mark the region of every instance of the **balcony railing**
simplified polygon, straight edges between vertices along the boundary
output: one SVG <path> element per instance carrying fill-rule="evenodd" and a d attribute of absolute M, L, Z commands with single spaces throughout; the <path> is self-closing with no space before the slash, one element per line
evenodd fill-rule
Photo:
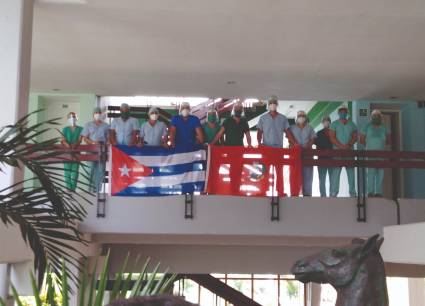
<path fill-rule="evenodd" d="M 389 151 L 344 150 L 332 150 L 302 149 L 302 165 L 307 166 L 330 167 L 350 167 L 357 168 L 357 184 L 358 188 L 357 205 L 357 210 L 358 214 L 357 219 L 360 222 L 366 222 L 366 208 L 367 202 L 366 191 L 366 181 L 365 168 L 372 168 L 411 169 L 425 169 L 425 152 Z M 107 145 L 80 145 L 78 148 L 70 150 L 60 145 L 48 149 L 59 153 L 46 159 L 50 162 L 57 163 L 81 161 L 81 162 L 100 161 L 107 162 L 109 149 Z M 102 191 L 97 195 L 98 203 L 98 216 L 104 216 L 105 211 L 104 207 L 106 202 L 109 178 L 108 177 L 108 171 L 106 171 Z M 400 207 L 398 201 L 400 196 L 400 192 L 396 176 L 392 176 L 392 198 L 396 203 L 398 222 L 400 224 Z M 193 201 L 192 196 L 185 195 L 186 201 Z M 276 205 L 276 198 L 271 201 Z M 250 148 L 250 152 L 254 149 Z"/>

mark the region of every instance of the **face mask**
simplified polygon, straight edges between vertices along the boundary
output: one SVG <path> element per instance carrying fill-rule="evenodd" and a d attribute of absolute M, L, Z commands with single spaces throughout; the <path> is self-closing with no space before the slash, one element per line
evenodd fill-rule
<path fill-rule="evenodd" d="M 158 119 L 158 114 L 150 114 L 149 116 L 150 120 L 155 121 Z"/>
<path fill-rule="evenodd" d="M 339 113 L 338 116 L 339 114 L 339 119 L 344 120 L 346 120 L 348 116 L 348 114 L 346 113 Z"/>
<path fill-rule="evenodd" d="M 181 111 L 181 115 L 184 117 L 188 117 L 190 113 L 189 109 L 184 109 Z"/>
<path fill-rule="evenodd" d="M 304 122 L 305 124 L 306 118 L 304 117 L 298 117 L 297 119 L 297 123 L 303 124 Z"/>
<path fill-rule="evenodd" d="M 275 104 L 270 104 L 269 106 L 269 110 L 274 112 L 275 111 L 277 110 L 277 105 Z"/>
<path fill-rule="evenodd" d="M 371 120 L 372 124 L 376 125 L 380 125 L 382 121 L 380 116 L 373 116 Z"/>
<path fill-rule="evenodd" d="M 215 121 L 216 123 L 216 115 L 214 114 L 208 114 L 207 118 L 208 122 L 214 123 Z"/>
<path fill-rule="evenodd" d="M 234 112 L 234 116 L 238 118 L 242 117 L 242 110 L 235 110 Z"/>
<path fill-rule="evenodd" d="M 76 124 L 77 119 L 73 117 L 72 117 L 68 119 L 69 125 L 73 126 L 77 125 Z"/>
<path fill-rule="evenodd" d="M 96 113 L 96 114 L 93 115 L 94 120 L 96 121 L 100 121 L 101 119 L 101 114 Z"/>
<path fill-rule="evenodd" d="M 330 122 L 328 121 L 324 121 L 323 124 L 324 128 L 329 128 L 330 124 Z"/>
<path fill-rule="evenodd" d="M 130 112 L 126 111 L 128 112 L 121 112 L 121 118 L 125 120 L 129 118 L 130 116 Z"/>

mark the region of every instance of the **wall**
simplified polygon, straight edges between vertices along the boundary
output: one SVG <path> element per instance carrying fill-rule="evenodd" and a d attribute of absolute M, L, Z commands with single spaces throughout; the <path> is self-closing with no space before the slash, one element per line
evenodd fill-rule
<path fill-rule="evenodd" d="M 270 199 L 264 198 L 248 198 L 225 196 L 194 196 L 194 219 L 184 219 L 184 196 L 178 196 L 138 198 L 134 197 L 109 197 L 107 201 L 105 218 L 96 218 L 96 205 L 87 207 L 89 216 L 81 223 L 80 228 L 83 232 L 90 233 L 143 234 L 159 234 L 168 235 L 172 242 L 173 235 L 206 235 L 205 240 L 210 235 L 264 235 L 279 236 L 281 240 L 286 236 L 325 237 L 365 237 L 382 232 L 382 227 L 397 224 L 396 207 L 393 201 L 381 198 L 369 199 L 367 209 L 367 223 L 361 223 L 357 222 L 356 198 L 287 198 L 281 199 L 280 208 L 280 222 L 270 222 Z M 425 206 L 421 200 L 411 200 L 401 203 L 401 220 L 402 224 L 425 221 Z"/>
<path fill-rule="evenodd" d="M 423 243 L 423 239 L 418 239 L 418 237 L 424 237 L 425 233 L 425 221 L 420 223 L 416 223 L 397 226 L 389 226 L 384 228 L 384 232 L 385 242 L 382 249 L 382 253 L 385 258 L 393 262 L 425 265 L 425 248 Z"/>
<path fill-rule="evenodd" d="M 78 99 L 79 103 L 80 103 L 79 124 L 82 125 L 88 121 L 92 120 L 92 115 L 93 109 L 96 105 L 97 101 L 96 95 L 92 93 L 47 93 L 31 92 L 29 100 L 29 112 L 45 108 L 47 100 L 52 101 L 56 100 L 60 102 L 62 98 L 65 99 L 72 97 Z M 36 122 L 40 122 L 46 119 L 54 119 L 52 118 L 46 118 L 42 111 L 35 116 Z"/>
<path fill-rule="evenodd" d="M 402 109 L 402 123 L 403 127 L 402 131 L 403 139 L 403 144 L 404 150 L 411 151 L 425 151 L 425 108 L 418 108 L 416 103 L 404 103 Z M 405 189 L 405 193 L 407 197 L 418 198 L 425 198 L 425 190 L 424 186 L 425 178 L 425 169 L 409 169 L 404 171 Z"/>
<path fill-rule="evenodd" d="M 395 109 L 400 109 L 401 117 L 402 150 L 407 151 L 425 151 L 425 108 L 418 108 L 416 101 L 404 101 L 385 100 L 381 101 L 353 101 L 353 121 L 357 124 L 359 129 L 369 122 L 372 103 L 376 108 L 376 105 L 383 104 L 387 106 L 393 104 Z M 410 198 L 425 198 L 425 189 L 422 182 L 425 181 L 425 169 L 407 169 L 403 171 L 404 179 L 404 193 L 403 197 Z M 368 117 L 363 117 L 359 116 L 359 109 L 368 109 Z"/>
<path fill-rule="evenodd" d="M 58 117 L 64 117 L 50 112 L 49 116 L 47 115 L 48 111 L 46 109 L 52 103 L 60 103 L 64 101 L 72 99 L 74 101 L 78 101 L 79 107 L 79 120 L 78 124 L 82 126 L 88 121 L 92 120 L 92 115 L 93 109 L 96 105 L 97 101 L 96 95 L 91 93 L 46 93 L 32 92 L 29 97 L 28 106 L 28 114 L 39 110 L 43 110 L 32 115 L 29 120 L 30 124 L 35 124 Z M 60 130 L 66 125 L 66 119 L 58 121 L 61 125 L 56 127 Z M 25 179 L 29 179 L 32 175 L 27 171 L 25 171 Z M 50 133 L 47 135 L 54 137 L 60 136 L 56 133 Z M 25 186 L 31 186 L 34 182 L 27 182 Z M 36 140 L 41 141 L 41 136 Z"/>

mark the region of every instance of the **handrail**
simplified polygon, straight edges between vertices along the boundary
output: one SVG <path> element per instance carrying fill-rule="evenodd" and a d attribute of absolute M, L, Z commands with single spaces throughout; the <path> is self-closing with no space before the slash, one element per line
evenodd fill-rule
<path fill-rule="evenodd" d="M 340 150 L 318 149 L 302 149 L 302 160 L 303 166 L 345 167 L 388 168 L 425 168 L 425 152 L 403 151 L 388 151 L 366 150 Z M 27 158 L 36 158 L 47 152 L 55 151 L 61 153 L 53 157 L 49 157 L 47 161 L 56 162 L 95 161 L 101 160 L 100 153 L 107 152 L 108 145 L 104 144 L 99 145 L 81 145 L 73 149 L 69 149 L 62 145 L 55 145 L 46 149 L 42 152 L 33 153 Z M 256 148 L 246 148 L 245 154 L 256 153 Z"/>
<path fill-rule="evenodd" d="M 425 152 L 401 151 L 356 150 L 346 150 L 312 149 L 303 149 L 302 152 L 303 165 L 308 166 L 341 167 L 345 166 L 350 167 L 383 168 L 425 168 Z"/>
<path fill-rule="evenodd" d="M 41 151 L 33 153 L 26 157 L 28 159 L 34 159 L 38 158 L 45 162 L 55 163 L 59 162 L 94 161 L 98 161 L 102 160 L 106 161 L 107 157 L 103 156 L 103 152 L 107 152 L 107 150 L 103 150 L 107 145 L 103 144 L 95 145 L 79 145 L 78 147 L 71 149 L 59 144 L 48 147 Z M 51 152 L 55 152 L 57 154 L 50 156 L 47 154 Z M 32 146 L 32 144 L 28 144 L 27 146 Z M 42 156 L 47 155 L 47 157 Z"/>

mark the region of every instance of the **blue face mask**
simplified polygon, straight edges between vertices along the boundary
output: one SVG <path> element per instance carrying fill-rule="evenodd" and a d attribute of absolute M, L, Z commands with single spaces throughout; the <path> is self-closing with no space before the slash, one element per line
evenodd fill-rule
<path fill-rule="evenodd" d="M 346 120 L 348 116 L 348 114 L 346 113 L 339 113 L 338 116 L 339 114 L 339 119 L 344 120 Z"/>

